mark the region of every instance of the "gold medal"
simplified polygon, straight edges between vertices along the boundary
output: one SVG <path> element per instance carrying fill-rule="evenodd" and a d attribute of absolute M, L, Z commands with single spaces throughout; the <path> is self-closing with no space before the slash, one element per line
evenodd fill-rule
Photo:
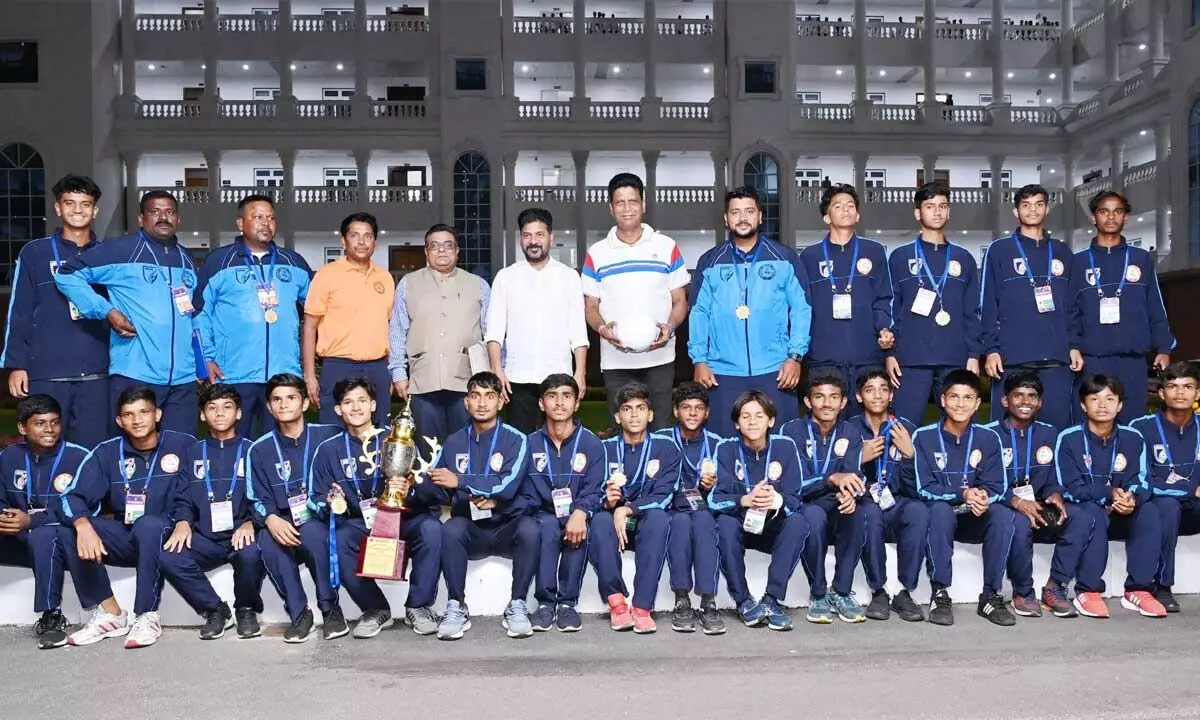
<path fill-rule="evenodd" d="M 341 495 L 337 495 L 329 498 L 331 512 L 336 515 L 341 515 L 346 513 L 348 507 L 345 496 Z"/>
<path fill-rule="evenodd" d="M 264 318 L 267 324 L 274 324 L 278 319 L 278 313 L 273 309 L 269 309 L 264 312 Z"/>
<path fill-rule="evenodd" d="M 935 321 L 937 325 L 942 326 L 947 326 L 950 322 L 951 318 L 949 313 L 944 310 L 940 310 L 935 316 Z"/>
<path fill-rule="evenodd" d="M 710 458 L 705 458 L 701 464 L 701 475 L 706 476 L 715 476 L 716 472 L 716 463 Z"/>
<path fill-rule="evenodd" d="M 735 313 L 736 317 L 740 320 L 747 320 L 750 316 L 750 308 L 745 304 L 741 304 L 736 308 Z"/>
<path fill-rule="evenodd" d="M 615 487 L 620 488 L 624 487 L 627 481 L 627 479 L 624 473 L 618 471 L 611 474 L 610 477 L 610 484 Z"/>

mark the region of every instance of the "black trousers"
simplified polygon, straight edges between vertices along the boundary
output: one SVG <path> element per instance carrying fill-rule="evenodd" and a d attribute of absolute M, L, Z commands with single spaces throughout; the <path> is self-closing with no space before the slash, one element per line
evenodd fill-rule
<path fill-rule="evenodd" d="M 511 392 L 509 402 L 506 408 L 507 423 L 523 433 L 530 434 L 539 428 L 543 423 L 543 414 L 539 406 L 539 395 L 540 385 L 532 383 L 511 383 Z"/>
<path fill-rule="evenodd" d="M 673 363 L 638 369 L 613 369 L 602 371 L 607 397 L 607 404 L 610 418 L 615 417 L 617 410 L 617 394 L 622 387 L 631 382 L 639 382 L 648 386 L 650 391 L 650 405 L 654 415 L 649 429 L 656 430 L 672 427 L 674 423 L 671 400 L 675 377 L 675 368 Z"/>

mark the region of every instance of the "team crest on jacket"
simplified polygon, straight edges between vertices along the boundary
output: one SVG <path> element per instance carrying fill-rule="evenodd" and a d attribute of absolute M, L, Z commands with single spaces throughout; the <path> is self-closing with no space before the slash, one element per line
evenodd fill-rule
<path fill-rule="evenodd" d="M 201 460 L 194 461 L 193 473 L 196 479 L 203 480 L 205 477 L 207 468 L 205 461 Z"/>
<path fill-rule="evenodd" d="M 857 263 L 856 267 L 859 273 L 865 275 L 870 273 L 873 267 L 872 261 L 868 258 L 860 258 Z"/>
<path fill-rule="evenodd" d="M 577 473 L 583 472 L 587 464 L 587 458 L 586 454 L 581 452 L 574 455 L 572 462 L 572 470 Z"/>
<path fill-rule="evenodd" d="M 1064 273 L 1065 267 L 1061 259 L 1054 258 L 1051 263 L 1051 271 L 1054 276 L 1060 276 Z"/>
<path fill-rule="evenodd" d="M 533 453 L 532 457 L 534 464 L 535 471 L 540 473 L 545 471 L 547 464 L 547 457 L 546 453 Z"/>
<path fill-rule="evenodd" d="M 238 462 L 236 471 L 238 476 L 244 478 L 245 476 L 245 465 L 246 461 L 245 458 L 241 458 Z"/>
<path fill-rule="evenodd" d="M 291 282 L 292 278 L 292 273 L 290 267 L 281 267 L 277 269 L 277 274 L 281 283 L 287 283 Z"/>
<path fill-rule="evenodd" d="M 279 478 L 284 481 L 288 481 L 291 475 L 291 464 L 290 460 L 285 460 L 281 463 L 276 463 L 275 467 Z"/>
<path fill-rule="evenodd" d="M 1004 467 L 1008 467 L 1012 464 L 1013 456 L 1013 450 L 1010 448 L 1002 448 L 1002 460 Z"/>
<path fill-rule="evenodd" d="M 352 458 L 342 458 L 340 460 L 344 475 L 348 479 L 352 479 L 356 473 L 357 467 L 357 461 Z"/>
<path fill-rule="evenodd" d="M 235 268 L 235 278 L 237 283 L 242 284 L 248 283 L 250 279 L 250 269 L 245 267 Z"/>
<path fill-rule="evenodd" d="M 820 276 L 824 278 L 830 278 L 832 266 L 832 261 L 822 261 L 818 261 L 818 271 Z"/>
<path fill-rule="evenodd" d="M 946 466 L 947 462 L 947 454 L 942 452 L 934 452 L 933 454 L 935 463 L 939 470 L 944 470 Z"/>
<path fill-rule="evenodd" d="M 469 455 L 466 453 L 460 453 L 455 455 L 455 466 L 458 473 L 465 473 L 469 465 Z"/>
<path fill-rule="evenodd" d="M 180 466 L 180 461 L 178 455 L 172 453 L 164 456 L 160 462 L 160 466 L 163 471 L 167 473 L 173 473 L 178 471 Z"/>
<path fill-rule="evenodd" d="M 67 491 L 73 480 L 73 475 L 69 473 L 62 473 L 54 478 L 53 485 L 54 488 L 57 493 L 61 494 Z"/>
<path fill-rule="evenodd" d="M 836 440 L 833 449 L 836 456 L 843 457 L 848 450 L 849 442 L 847 438 L 843 437 Z"/>
<path fill-rule="evenodd" d="M 1138 282 L 1141 278 L 1141 270 L 1139 266 L 1130 264 L 1126 271 L 1125 277 L 1128 282 Z"/>
<path fill-rule="evenodd" d="M 1049 446 L 1043 445 L 1036 450 L 1036 459 L 1038 463 L 1043 465 L 1048 464 L 1053 460 L 1053 451 Z"/>
<path fill-rule="evenodd" d="M 1121 472 L 1125 470 L 1127 465 L 1127 459 L 1123 453 L 1118 453 L 1115 458 L 1113 464 L 1113 472 Z"/>
<path fill-rule="evenodd" d="M 1153 447 L 1153 451 L 1155 462 L 1159 464 L 1165 464 L 1167 461 L 1167 455 L 1165 446 L 1161 444 L 1155 444 Z"/>
<path fill-rule="evenodd" d="M 982 459 L 982 453 L 980 449 L 976 448 L 977 449 L 973 449 L 969 457 L 969 464 L 971 468 L 977 468 Z"/>
<path fill-rule="evenodd" d="M 902 459 L 903 455 L 899 449 L 893 445 L 890 449 L 889 453 L 892 459 L 898 461 Z"/>
<path fill-rule="evenodd" d="M 24 490 L 28 481 L 28 477 L 25 470 L 16 470 L 13 477 L 15 489 L 19 491 Z"/>
<path fill-rule="evenodd" d="M 774 266 L 770 264 L 762 264 L 758 266 L 757 273 L 760 278 L 768 281 L 774 278 L 776 274 L 776 270 Z"/>
<path fill-rule="evenodd" d="M 734 267 L 731 265 L 722 265 L 719 270 L 721 279 L 723 281 L 727 281 L 733 278 L 734 271 Z"/>
<path fill-rule="evenodd" d="M 815 451 L 815 440 L 811 438 L 805 440 L 805 453 L 808 458 L 814 457 Z"/>
<path fill-rule="evenodd" d="M 768 477 L 771 481 L 776 481 L 781 478 L 783 471 L 782 464 L 778 461 L 772 461 L 768 467 L 767 473 Z"/>
<path fill-rule="evenodd" d="M 735 463 L 735 477 L 740 481 L 744 481 L 745 477 L 745 470 L 744 466 L 740 460 L 736 460 Z"/>
<path fill-rule="evenodd" d="M 953 277 L 959 277 L 962 273 L 962 267 L 960 262 L 956 260 L 950 260 L 948 264 L 948 274 Z"/>
<path fill-rule="evenodd" d="M 647 462 L 645 470 L 645 475 L 647 478 L 651 478 L 655 477 L 660 467 L 660 463 L 658 459 L 652 459 Z"/>
<path fill-rule="evenodd" d="M 157 282 L 159 277 L 159 268 L 156 266 L 150 266 L 144 265 L 142 268 L 143 274 L 143 278 L 147 284 L 153 284 Z"/>
<path fill-rule="evenodd" d="M 123 471 L 126 479 L 132 479 L 136 471 L 136 458 L 124 458 Z"/>
<path fill-rule="evenodd" d="M 911 275 L 915 276 L 919 274 L 922 266 L 922 261 L 918 258 L 910 258 L 908 261 L 908 269 Z"/>
<path fill-rule="evenodd" d="M 1094 286 L 1098 284 L 1101 276 L 1101 269 L 1097 268 L 1096 269 L 1088 268 L 1085 271 L 1085 281 L 1087 285 Z"/>
<path fill-rule="evenodd" d="M 185 269 L 182 274 L 183 284 L 189 288 L 194 288 L 196 284 L 196 277 L 193 271 Z"/>
<path fill-rule="evenodd" d="M 498 472 L 503 468 L 504 458 L 500 452 L 497 452 L 490 457 L 490 466 L 493 472 Z"/>
<path fill-rule="evenodd" d="M 1024 259 L 1020 257 L 1016 257 L 1018 258 L 1013 258 L 1013 262 L 1014 272 L 1018 275 L 1026 275 L 1026 263 Z"/>
<path fill-rule="evenodd" d="M 1090 454 L 1086 454 L 1081 457 L 1087 470 L 1090 471 L 1092 467 L 1092 458 Z"/>

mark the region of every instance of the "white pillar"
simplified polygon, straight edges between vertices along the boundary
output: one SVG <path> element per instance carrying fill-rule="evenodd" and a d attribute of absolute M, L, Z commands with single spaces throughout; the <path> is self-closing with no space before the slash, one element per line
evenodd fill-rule
<path fill-rule="evenodd" d="M 222 153 L 218 150 L 206 150 L 204 154 L 208 175 L 208 201 L 206 205 L 207 216 L 204 222 L 206 226 L 209 248 L 215 248 L 220 245 L 221 230 L 223 226 L 221 195 L 222 181 Z M 193 221 L 199 223 L 199 218 Z"/>
<path fill-rule="evenodd" d="M 140 153 L 132 151 L 122 153 L 125 167 L 126 183 L 126 230 L 131 231 L 137 227 L 137 218 L 139 214 L 139 204 L 141 193 L 139 186 L 139 173 Z"/>
<path fill-rule="evenodd" d="M 716 151 L 710 151 L 714 172 L 714 198 L 720 209 L 720 215 L 723 217 L 725 207 L 724 202 L 728 189 L 727 172 L 727 157 L 724 152 Z M 715 244 L 720 245 L 726 240 L 726 230 L 723 219 L 718 219 L 714 228 Z"/>
<path fill-rule="evenodd" d="M 868 153 L 859 152 L 853 154 L 852 158 L 853 166 L 853 183 L 860 198 L 860 201 L 865 203 L 866 199 L 865 186 L 865 166 L 869 159 Z"/>
<path fill-rule="evenodd" d="M 992 0 L 991 15 L 991 30 L 990 37 L 992 45 L 992 104 L 1003 104 L 1006 87 L 1006 66 L 1004 60 L 1005 41 L 1004 36 L 1004 7 L 1003 0 Z M 1064 0 L 1065 3 L 1072 0 Z"/>
<path fill-rule="evenodd" d="M 587 111 L 586 63 L 585 58 L 585 30 L 586 4 L 585 0 L 573 0 L 575 54 L 574 61 L 574 94 L 575 102 L 572 107 L 573 119 L 584 119 L 574 116 L 575 107 Z"/>
<path fill-rule="evenodd" d="M 1001 178 L 1003 170 L 1004 156 L 992 154 L 989 158 L 989 166 L 991 174 L 990 208 L 991 222 L 991 229 L 993 237 L 997 237 L 1003 232 L 1003 225 L 1001 221 L 1001 213 L 1003 206 L 1003 192 L 1001 186 Z"/>
<path fill-rule="evenodd" d="M 657 185 L 657 162 L 662 152 L 656 150 L 649 150 L 641 152 L 645 165 L 645 212 L 649 224 L 654 225 L 655 220 L 654 211 L 657 205 L 656 193 Z"/>
<path fill-rule="evenodd" d="M 1106 0 L 1104 11 L 1104 20 L 1105 42 L 1104 46 L 1105 72 L 1105 79 L 1107 83 L 1116 85 L 1120 82 L 1120 73 L 1119 58 L 1121 34 L 1119 22 L 1120 18 L 1118 0 Z"/>
<path fill-rule="evenodd" d="M 357 200 L 356 205 L 360 208 L 366 208 L 369 203 L 369 190 L 371 186 L 371 181 L 369 173 L 369 166 L 372 153 L 371 149 L 365 149 L 359 148 L 354 151 L 354 155 L 357 171 Z"/>
<path fill-rule="evenodd" d="M 854 98 L 856 106 L 864 108 L 865 114 L 866 103 L 868 70 L 866 59 L 867 50 L 866 25 L 867 4 L 866 0 L 854 0 L 853 30 L 852 30 L 855 48 L 855 94 Z"/>
<path fill-rule="evenodd" d="M 575 221 L 576 227 L 576 262 L 578 267 L 582 268 L 588 245 L 588 239 L 586 191 L 586 172 L 589 155 L 589 150 L 574 150 L 571 152 L 575 173 L 575 179 L 576 197 L 575 201 L 576 215 Z"/>
<path fill-rule="evenodd" d="M 936 107 L 937 100 L 936 91 L 936 74 L 937 68 L 935 48 L 936 16 L 935 0 L 924 0 L 923 7 L 923 33 L 925 41 L 925 49 L 923 73 L 924 81 L 925 106 L 931 108 Z"/>
<path fill-rule="evenodd" d="M 494 236 L 496 228 L 503 228 L 504 238 L 504 260 L 507 265 L 516 261 L 518 253 L 518 236 L 519 230 L 516 226 L 516 220 L 522 208 L 517 206 L 515 195 L 515 166 L 519 158 L 519 151 L 510 151 L 503 156 L 504 173 L 503 190 L 503 208 L 504 218 L 502 222 L 498 222 L 494 219 L 492 225 Z"/>
<path fill-rule="evenodd" d="M 1114 138 L 1108 142 L 1110 153 L 1110 158 L 1112 186 L 1113 191 L 1123 192 L 1124 188 L 1123 168 L 1124 164 L 1124 141 L 1120 138 Z"/>
<path fill-rule="evenodd" d="M 295 245 L 294 238 L 295 231 L 293 218 L 295 205 L 295 169 L 296 151 L 289 149 L 277 151 L 283 172 L 282 195 L 277 202 L 278 230 L 278 235 L 282 236 L 282 243 L 285 248 L 294 249 Z"/>
<path fill-rule="evenodd" d="M 923 178 L 925 183 L 932 182 L 934 179 L 936 164 L 938 157 L 937 155 L 930 154 L 922 155 L 922 160 Z"/>
<path fill-rule="evenodd" d="M 121 28 L 120 32 L 122 72 L 122 80 L 121 93 L 125 96 L 132 96 L 136 94 L 136 15 L 135 0 L 121 0 Z"/>
<path fill-rule="evenodd" d="M 1074 44 L 1075 43 L 1073 0 L 1062 0 L 1061 5 L 1061 28 L 1059 70 L 1061 85 L 1060 93 L 1061 97 L 1060 104 L 1064 106 L 1074 105 Z"/>
<path fill-rule="evenodd" d="M 1065 155 L 1062 160 L 1064 181 L 1065 185 L 1063 207 L 1053 209 L 1062 215 L 1061 224 L 1062 228 L 1060 232 L 1061 238 L 1072 250 L 1076 249 L 1073 244 L 1074 232 L 1077 224 L 1076 219 L 1079 212 L 1079 204 L 1073 193 L 1074 185 L 1074 158 L 1070 155 Z"/>
<path fill-rule="evenodd" d="M 658 97 L 656 75 L 657 60 L 658 50 L 656 0 L 644 0 L 644 30 L 643 35 L 646 45 L 645 55 L 646 61 L 644 71 L 644 101 L 656 101 Z"/>

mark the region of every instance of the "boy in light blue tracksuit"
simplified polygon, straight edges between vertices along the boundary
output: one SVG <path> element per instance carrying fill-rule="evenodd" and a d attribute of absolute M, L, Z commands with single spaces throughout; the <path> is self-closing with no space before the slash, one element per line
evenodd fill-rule
<path fill-rule="evenodd" d="M 805 296 L 808 280 L 796 251 L 760 235 L 761 210 L 756 190 L 743 186 L 727 193 L 725 219 L 730 234 L 727 242 L 702 254 L 693 273 L 689 293 L 690 314 L 688 352 L 695 367 L 695 379 L 710 389 L 711 430 L 724 437 L 734 432 L 728 420 L 734 400 L 746 389 L 759 389 L 771 396 L 779 412 L 781 424 L 798 416 L 796 389 L 803 358 L 809 347 L 811 309 Z"/>
<path fill-rule="evenodd" d="M 140 229 L 132 235 L 110 239 L 64 262 L 55 277 L 55 283 L 85 318 L 113 323 L 109 352 L 110 394 L 114 399 L 128 388 L 146 386 L 155 391 L 157 405 L 162 412 L 161 429 L 194 434 L 197 426 L 196 378 L 206 373 L 197 364 L 199 344 L 193 337 L 194 294 L 197 284 L 196 266 L 188 250 L 177 241 L 178 208 L 174 197 L 162 190 L 146 192 L 141 201 Z M 107 297 L 97 292 L 97 287 L 107 290 Z"/>
<path fill-rule="evenodd" d="M 207 257 L 200 271 L 196 297 L 196 322 L 206 363 L 213 363 L 225 382 L 235 386 L 244 406 L 237 433 L 244 437 L 256 438 L 272 426 L 265 400 L 265 385 L 269 378 L 280 373 L 301 374 L 299 339 L 303 304 L 306 298 L 312 272 L 306 261 L 295 251 L 280 247 L 274 241 L 274 211 L 270 197 L 251 195 L 239 202 L 239 226 L 250 239 L 241 234 L 229 245 L 217 249 Z M 269 214 L 270 222 L 262 215 Z"/>

